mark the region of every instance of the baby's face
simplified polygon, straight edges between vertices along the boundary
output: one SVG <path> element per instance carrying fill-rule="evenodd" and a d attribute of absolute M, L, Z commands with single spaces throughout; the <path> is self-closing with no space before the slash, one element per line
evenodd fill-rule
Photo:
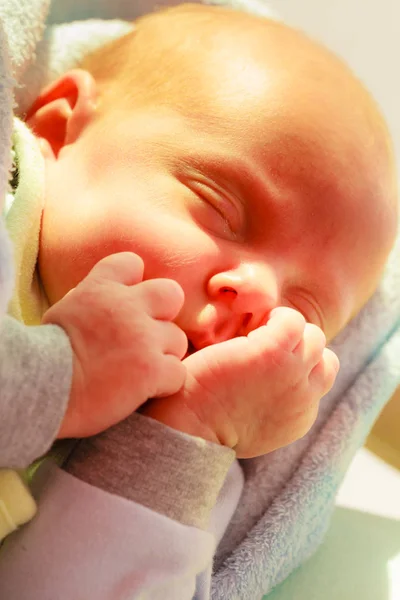
<path fill-rule="evenodd" d="M 344 102 L 354 91 L 329 88 L 329 79 L 322 85 L 305 74 L 291 73 L 277 62 L 265 65 L 255 53 L 241 51 L 236 59 L 226 60 L 225 53 L 215 51 L 212 57 L 199 51 L 192 59 L 196 67 L 196 87 L 179 96 L 179 107 L 173 101 L 107 113 L 93 122 L 74 143 L 64 147 L 56 157 L 47 160 L 47 192 L 40 243 L 39 266 L 44 289 L 53 304 L 79 282 L 99 259 L 114 252 L 131 250 L 144 258 L 145 278 L 169 277 L 179 282 L 185 293 L 185 304 L 177 320 L 196 349 L 248 332 L 266 321 L 272 308 L 281 305 L 297 308 L 309 322 L 319 325 L 330 339 L 345 325 L 373 290 L 393 239 L 392 214 L 385 196 L 392 194 L 390 170 L 382 154 L 382 141 L 367 120 L 358 116 L 363 109 Z"/>

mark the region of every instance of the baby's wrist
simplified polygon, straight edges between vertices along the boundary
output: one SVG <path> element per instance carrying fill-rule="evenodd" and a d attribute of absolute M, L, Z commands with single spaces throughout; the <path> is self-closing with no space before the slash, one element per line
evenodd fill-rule
<path fill-rule="evenodd" d="M 57 439 L 81 437 L 81 414 L 80 407 L 82 407 L 83 385 L 83 374 L 78 360 L 74 354 L 73 363 L 73 369 L 72 378 L 68 401 L 64 415 L 57 435 Z"/>
<path fill-rule="evenodd" d="M 142 408 L 138 412 L 155 420 L 171 428 L 186 434 L 203 439 L 214 444 L 222 445 L 216 434 L 210 427 L 203 423 L 195 413 L 187 407 L 180 407 L 180 410 L 176 410 L 172 411 L 169 405 L 170 398 L 161 398 L 150 401 Z"/>

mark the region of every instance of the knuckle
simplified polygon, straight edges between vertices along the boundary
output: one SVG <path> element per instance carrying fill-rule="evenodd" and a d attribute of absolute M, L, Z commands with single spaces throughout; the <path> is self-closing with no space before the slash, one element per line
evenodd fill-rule
<path fill-rule="evenodd" d="M 147 387 L 149 396 L 153 395 L 153 391 L 158 387 L 157 384 L 160 378 L 160 371 L 158 363 L 150 353 L 141 351 L 139 355 L 134 357 L 135 359 L 135 370 L 136 374 Z"/>
<path fill-rule="evenodd" d="M 142 258 L 138 255 L 132 252 L 126 251 L 123 252 L 115 253 L 107 256 L 100 260 L 98 264 L 106 264 L 112 266 L 118 267 L 120 265 L 135 266 L 139 266 L 139 267 L 144 265 Z"/>
<path fill-rule="evenodd" d="M 112 286 L 108 285 L 100 285 L 96 286 L 88 285 L 80 290 L 80 295 L 79 302 L 84 312 L 92 315 L 92 317 L 97 318 L 103 325 L 110 320 L 115 321 L 116 317 L 121 311 L 120 297 L 116 290 L 113 290 L 113 294 L 110 293 Z"/>
<path fill-rule="evenodd" d="M 325 360 L 330 362 L 335 370 L 338 371 L 340 367 L 340 362 L 339 358 L 336 354 L 335 352 L 328 348 L 325 348 L 324 352 L 324 356 Z"/>
<path fill-rule="evenodd" d="M 180 349 L 182 349 L 183 354 L 187 352 L 188 346 L 188 339 L 184 331 L 174 324 L 178 331 L 177 344 Z"/>
<path fill-rule="evenodd" d="M 152 280 L 148 280 L 148 292 L 153 301 L 168 308 L 173 309 L 178 308 L 182 305 L 184 297 L 182 289 L 177 282 L 169 279 L 156 279 Z"/>
<path fill-rule="evenodd" d="M 340 369 L 340 363 L 339 359 L 335 353 L 329 349 L 325 347 L 323 354 L 322 360 L 325 368 L 326 377 L 330 383 L 332 386 Z"/>
<path fill-rule="evenodd" d="M 307 334 L 321 344 L 325 346 L 326 344 L 326 337 L 324 333 L 320 327 L 316 325 L 311 323 L 307 323 L 306 326 L 306 330 Z"/>
<path fill-rule="evenodd" d="M 285 369 L 288 367 L 291 356 L 288 352 L 284 352 L 279 348 L 271 352 L 270 348 L 268 352 L 263 352 L 263 358 L 266 364 L 274 369 L 278 369 L 280 370 Z"/>
<path fill-rule="evenodd" d="M 142 287 L 143 292 L 150 297 L 153 301 L 160 302 L 168 302 L 168 298 L 165 291 L 165 288 L 162 283 L 162 280 L 155 279 L 153 280 L 147 280 Z"/>
<path fill-rule="evenodd" d="M 141 257 L 131 252 L 121 252 L 106 256 L 99 260 L 92 268 L 84 280 L 84 282 L 97 282 L 97 284 L 114 282 L 120 280 L 142 279 L 144 264 Z"/>
<path fill-rule="evenodd" d="M 134 317 L 125 330 L 128 332 L 130 338 L 129 343 L 139 355 L 143 353 L 147 356 L 153 352 L 155 355 L 158 350 L 159 344 L 159 337 L 156 330 L 154 322 L 151 318 L 141 314 L 137 314 L 135 319 Z"/>
<path fill-rule="evenodd" d="M 181 287 L 175 280 L 169 279 L 160 280 L 163 286 L 163 293 L 166 295 L 169 302 L 176 304 L 183 298 L 183 291 Z"/>
<path fill-rule="evenodd" d="M 129 264 L 133 266 L 142 267 L 144 266 L 144 262 L 142 258 L 137 254 L 132 252 L 121 252 L 120 255 L 124 261 L 128 262 Z"/>
<path fill-rule="evenodd" d="M 289 307 L 279 307 L 276 311 L 276 315 L 280 317 L 285 323 L 290 325 L 291 328 L 298 330 L 302 330 L 306 325 L 306 320 L 304 316 L 297 310 L 293 308 Z"/>
<path fill-rule="evenodd" d="M 91 322 L 95 319 L 101 321 L 106 318 L 108 315 L 109 304 L 107 300 L 107 294 L 102 290 L 97 289 L 97 286 L 85 281 L 78 285 L 72 293 L 64 297 L 60 302 L 69 311 L 73 311 L 76 307 L 76 316 L 80 318 L 83 321 Z"/>
<path fill-rule="evenodd" d="M 336 380 L 337 375 L 337 371 L 333 369 L 330 369 L 326 377 L 326 380 L 324 394 L 325 394 L 330 391 L 330 390 L 333 386 Z"/>
<path fill-rule="evenodd" d="M 307 324 L 306 320 L 303 314 L 298 311 L 294 309 L 290 309 L 291 313 L 290 317 L 296 325 L 300 328 L 304 328 Z"/>
<path fill-rule="evenodd" d="M 270 341 L 272 340 L 265 339 L 263 344 L 260 344 L 251 354 L 249 360 L 251 361 L 250 368 L 260 369 L 263 372 L 267 372 L 271 369 L 274 370 L 278 369 L 279 370 L 285 369 L 288 367 L 292 357 L 291 353 L 281 348 L 280 344 L 276 344 Z"/>

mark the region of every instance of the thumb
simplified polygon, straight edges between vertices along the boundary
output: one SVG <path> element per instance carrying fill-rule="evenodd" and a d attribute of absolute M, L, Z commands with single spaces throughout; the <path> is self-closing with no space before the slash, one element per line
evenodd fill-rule
<path fill-rule="evenodd" d="M 144 266 L 142 258 L 137 254 L 130 252 L 123 252 L 110 255 L 99 261 L 92 269 L 86 278 L 92 278 L 98 280 L 108 280 L 120 283 L 126 285 L 135 285 L 143 280 Z"/>

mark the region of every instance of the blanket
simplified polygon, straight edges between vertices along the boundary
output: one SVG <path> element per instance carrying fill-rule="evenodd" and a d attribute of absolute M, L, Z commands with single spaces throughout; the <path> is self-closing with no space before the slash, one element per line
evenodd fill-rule
<path fill-rule="evenodd" d="M 213 600 L 256 599 L 269 592 L 312 554 L 321 542 L 328 527 L 338 487 L 355 452 L 363 443 L 377 416 L 400 382 L 400 238 L 390 257 L 379 288 L 361 312 L 335 340 L 332 346 L 341 360 L 341 370 L 334 388 L 322 401 L 317 421 L 309 433 L 296 443 L 265 456 L 241 461 L 246 483 L 240 502 L 217 552 L 212 584 Z M 85 52 L 109 39 L 125 32 L 129 24 L 111 19 L 131 19 L 157 6 L 169 4 L 166 0 L 56 0 L 22 0 L 1 0 L 0 14 L 0 194 L 5 194 L 11 144 L 11 118 L 13 110 L 21 117 L 41 87 L 78 62 Z M 216 4 L 226 4 L 269 17 L 268 6 L 261 0 L 217 0 Z M 14 90 L 14 106 L 10 90 Z"/>

